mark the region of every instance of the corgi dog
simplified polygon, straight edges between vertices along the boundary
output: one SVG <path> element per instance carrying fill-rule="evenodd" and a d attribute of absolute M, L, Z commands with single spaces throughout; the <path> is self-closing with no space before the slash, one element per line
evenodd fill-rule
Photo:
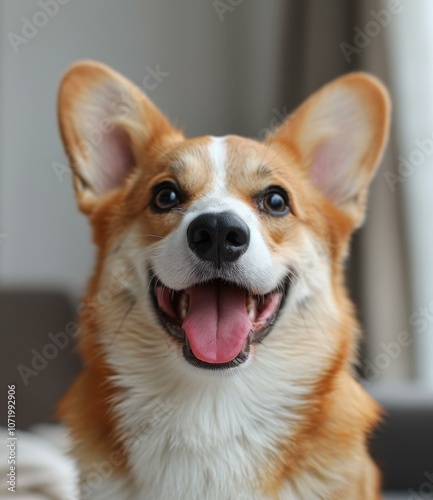
<path fill-rule="evenodd" d="M 343 281 L 351 234 L 363 222 L 368 186 L 381 159 L 388 135 L 391 108 L 387 91 L 375 77 L 362 73 L 347 74 L 328 84 L 312 96 L 261 142 L 236 136 L 186 138 L 133 83 L 103 64 L 86 61 L 72 65 L 61 82 L 58 105 L 61 135 L 71 166 L 78 207 L 89 217 L 97 250 L 96 266 L 80 308 L 76 338 L 85 367 L 59 405 L 59 415 L 69 430 L 80 475 L 81 498 L 127 500 L 349 499 L 371 500 L 380 498 L 380 475 L 368 451 L 368 439 L 381 411 L 355 378 L 360 327 Z"/>

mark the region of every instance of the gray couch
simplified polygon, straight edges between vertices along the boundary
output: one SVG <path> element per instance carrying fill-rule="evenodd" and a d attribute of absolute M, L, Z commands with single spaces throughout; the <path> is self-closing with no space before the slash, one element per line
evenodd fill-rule
<path fill-rule="evenodd" d="M 16 384 L 17 418 L 17 427 L 25 429 L 36 423 L 54 421 L 55 405 L 72 381 L 79 369 L 80 364 L 74 349 L 74 341 L 70 336 L 64 337 L 66 327 L 76 319 L 72 303 L 66 295 L 53 290 L 26 290 L 20 289 L 4 290 L 0 291 L 0 318 L 1 322 L 0 335 L 2 348 L 0 358 L 3 385 Z M 6 398 L 0 398 L 0 425 L 4 426 L 7 413 L 6 408 Z"/>
<path fill-rule="evenodd" d="M 18 427 L 24 429 L 36 423 L 53 421 L 56 403 L 72 381 L 81 366 L 74 350 L 74 343 L 69 334 L 73 329 L 75 318 L 74 306 L 66 295 L 54 290 L 0 290 L 0 307 L 2 351 L 0 356 L 3 384 L 16 384 Z M 376 432 L 371 444 L 372 452 L 383 472 L 384 487 L 387 491 L 386 498 L 393 499 L 401 498 L 411 499 L 433 498 L 433 396 L 418 388 L 411 386 L 373 386 L 368 388 L 386 410 L 384 422 Z M 6 409 L 6 398 L 0 398 L 0 425 L 5 425 Z"/>

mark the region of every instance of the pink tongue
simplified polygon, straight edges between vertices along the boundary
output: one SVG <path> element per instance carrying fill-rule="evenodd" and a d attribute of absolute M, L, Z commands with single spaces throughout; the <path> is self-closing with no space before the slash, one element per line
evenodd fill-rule
<path fill-rule="evenodd" d="M 223 285 L 203 285 L 188 289 L 186 292 L 189 296 L 189 311 L 182 325 L 188 338 L 192 351 L 197 358 L 208 363 L 226 363 L 236 358 L 242 349 L 253 326 L 248 316 L 246 306 L 246 292 Z"/>

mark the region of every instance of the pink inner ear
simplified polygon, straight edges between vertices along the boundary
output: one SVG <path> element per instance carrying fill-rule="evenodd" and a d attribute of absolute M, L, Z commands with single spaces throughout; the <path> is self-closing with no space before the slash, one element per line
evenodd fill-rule
<path fill-rule="evenodd" d="M 310 176 L 313 183 L 322 191 L 326 188 L 326 182 L 327 178 L 331 175 L 331 165 L 329 159 L 329 152 L 327 151 L 329 148 L 326 143 L 320 145 L 316 150 L 314 155 L 314 159 L 312 167 L 310 171 Z"/>
<path fill-rule="evenodd" d="M 92 154 L 93 165 L 92 166 L 92 181 L 95 191 L 99 194 L 103 194 L 120 186 L 136 164 L 132 149 L 130 138 L 127 132 L 123 129 L 119 127 L 115 127 L 111 132 L 104 133 L 101 142 L 93 147 Z"/>
<path fill-rule="evenodd" d="M 348 170 L 350 166 L 347 161 L 352 156 L 348 150 L 348 144 L 343 144 L 339 138 L 324 140 L 315 150 L 313 163 L 310 172 L 310 177 L 314 185 L 327 197 L 334 202 L 338 203 L 342 201 L 350 194 L 351 188 L 350 184 L 351 180 L 351 172 Z"/>

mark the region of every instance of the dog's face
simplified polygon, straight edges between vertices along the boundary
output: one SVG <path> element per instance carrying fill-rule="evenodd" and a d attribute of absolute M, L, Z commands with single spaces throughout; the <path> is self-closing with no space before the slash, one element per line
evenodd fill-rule
<path fill-rule="evenodd" d="M 244 365 L 253 356 L 260 356 L 257 348 L 284 318 L 296 325 L 304 303 L 315 302 L 330 312 L 343 300 L 341 270 L 352 231 L 362 222 L 367 190 L 381 156 L 387 135 L 389 106 L 384 88 L 373 78 L 360 74 L 340 78 L 317 93 L 262 143 L 235 136 L 187 139 L 169 123 L 143 94 L 128 81 L 104 66 L 82 62 L 68 72 L 62 83 L 59 104 L 62 135 L 75 175 L 74 180 L 79 206 L 91 218 L 100 252 L 93 293 L 106 283 L 114 262 L 121 264 L 128 274 L 124 290 L 138 308 L 151 332 L 142 332 L 143 336 L 152 335 L 164 348 L 183 355 L 184 362 L 202 369 L 225 369 Z"/>

